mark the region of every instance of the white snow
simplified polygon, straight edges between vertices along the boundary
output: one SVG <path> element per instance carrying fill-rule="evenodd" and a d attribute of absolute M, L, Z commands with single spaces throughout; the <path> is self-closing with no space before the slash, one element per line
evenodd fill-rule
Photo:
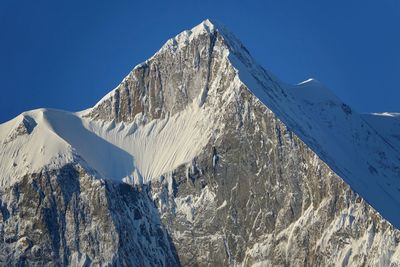
<path fill-rule="evenodd" d="M 75 161 L 80 160 L 95 170 L 100 177 L 139 184 L 145 183 L 175 169 L 182 164 L 189 162 L 198 154 L 209 139 L 210 133 L 208 122 L 208 114 L 194 103 L 184 110 L 170 117 L 153 121 L 141 127 L 137 121 L 130 124 L 98 121 L 93 121 L 65 111 L 43 109 L 27 112 L 8 122 L 0 125 L 0 161 L 1 185 L 4 186 L 15 182 L 12 178 L 39 171 L 45 167 L 56 168 Z M 5 143 L 6 139 L 21 122 L 24 116 L 29 116 L 35 120 L 37 124 L 31 133 L 18 136 L 15 140 Z"/>
<path fill-rule="evenodd" d="M 335 246 L 332 245 L 336 239 L 348 231 L 353 231 L 359 227 L 359 220 L 369 220 L 364 216 L 365 206 L 361 203 L 357 203 L 342 211 L 342 213 L 329 223 L 326 227 L 320 228 L 319 214 L 321 209 L 325 210 L 327 205 L 329 205 L 329 201 L 323 201 L 318 204 L 318 208 L 311 206 L 303 212 L 302 216 L 276 235 L 269 234 L 265 234 L 261 236 L 256 236 L 255 243 L 246 250 L 243 266 L 247 266 L 246 262 L 249 258 L 255 260 L 263 259 L 259 262 L 255 262 L 253 266 L 260 266 L 269 265 L 267 261 L 262 260 L 267 259 L 272 249 L 278 249 L 285 253 L 286 258 L 293 258 L 293 253 L 298 252 L 301 247 L 300 238 L 298 233 L 300 229 L 306 229 L 303 231 L 320 231 L 321 237 L 312 248 L 322 252 L 329 251 L 331 256 L 328 266 L 357 266 L 361 265 L 374 266 L 389 266 L 398 264 L 400 248 L 396 248 L 396 251 L 391 250 L 396 242 L 392 232 L 389 227 L 384 231 L 377 232 L 373 229 L 373 225 L 362 235 L 351 238 Z M 364 262 L 363 256 L 367 255 L 371 251 L 377 252 L 379 258 L 370 258 L 368 262 Z"/>
<path fill-rule="evenodd" d="M 131 155 L 133 165 L 125 172 L 129 175 L 133 168 L 136 168 L 142 177 L 144 182 L 146 182 L 168 172 L 172 171 L 182 164 L 189 162 L 196 156 L 207 143 L 210 135 L 210 128 L 208 124 L 209 113 L 194 104 L 189 106 L 184 110 L 168 118 L 154 120 L 144 126 L 139 126 L 135 120 L 132 124 L 119 123 L 108 127 L 107 123 L 86 119 L 82 119 L 84 126 L 92 132 L 112 144 Z M 121 177 L 122 173 L 112 176 L 117 177 Z"/>
<path fill-rule="evenodd" d="M 219 210 L 224 208 L 225 206 L 226 208 L 227 202 L 225 199 L 222 204 L 218 207 L 217 208 L 216 210 Z"/>
<path fill-rule="evenodd" d="M 362 118 L 370 125 L 384 138 L 386 142 L 395 147 L 396 151 L 400 151 L 400 113 L 390 113 L 386 112 L 384 113 L 361 114 Z"/>
<path fill-rule="evenodd" d="M 53 131 L 45 116 L 47 110 L 43 109 L 39 109 L 24 113 L 12 120 L 0 125 L 0 186 L 5 186 L 14 183 L 16 178 L 32 172 L 38 171 L 45 166 L 49 168 L 59 166 L 64 163 L 72 161 L 71 153 L 72 149 L 70 145 Z M 17 127 L 23 120 L 24 116 L 28 116 L 37 123 L 30 134 L 17 135 L 14 140 L 7 142 L 7 137 L 14 134 Z"/>
<path fill-rule="evenodd" d="M 151 58 L 149 60 L 153 59 L 152 58 L 160 53 L 167 51 L 174 52 L 186 46 L 194 39 L 200 35 L 210 33 L 214 33 L 217 29 L 214 25 L 210 20 L 207 19 L 195 27 L 190 30 L 186 30 L 182 32 L 176 36 L 168 40 L 156 54 Z"/>
<path fill-rule="evenodd" d="M 178 197 L 174 198 L 176 211 L 177 214 L 185 217 L 188 222 L 193 223 L 195 219 L 196 214 L 202 214 L 202 210 L 207 210 L 210 206 L 215 207 L 215 202 L 216 196 L 214 192 L 210 190 L 208 186 L 207 186 L 202 189 L 200 196 L 189 195 L 184 197 Z M 224 207 L 219 207 L 222 208 Z M 226 202 L 225 203 L 226 206 Z"/>

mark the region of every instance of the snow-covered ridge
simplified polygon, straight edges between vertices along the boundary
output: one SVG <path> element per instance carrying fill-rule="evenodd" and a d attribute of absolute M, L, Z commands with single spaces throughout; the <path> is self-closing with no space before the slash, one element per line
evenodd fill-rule
<path fill-rule="evenodd" d="M 371 113 L 371 115 L 380 116 L 395 117 L 399 118 L 400 117 L 400 113 L 390 112 L 384 112 L 382 113 Z"/>
<path fill-rule="evenodd" d="M 145 125 L 141 125 L 140 118 L 132 123 L 95 121 L 81 117 L 73 113 L 59 110 L 41 109 L 27 112 L 10 121 L 0 125 L 0 170 L 1 176 L 0 183 L 3 187 L 12 184 L 24 175 L 37 172 L 44 168 L 59 168 L 68 163 L 80 163 L 95 171 L 99 178 L 112 179 L 118 181 L 124 180 L 132 183 L 141 184 L 164 174 L 172 171 L 182 164 L 190 162 L 197 155 L 208 140 L 210 132 L 207 122 L 208 115 L 194 103 L 185 110 L 171 117 L 153 121 Z M 23 132 L 19 134 L 18 130 L 27 116 L 35 125 L 31 132 Z M 16 135 L 11 141 L 8 137 Z"/>
<path fill-rule="evenodd" d="M 280 81 L 256 63 L 252 58 L 244 60 L 236 52 L 230 54 L 229 59 L 244 85 L 302 140 L 347 183 L 380 213 L 394 225 L 400 227 L 400 160 L 400 150 L 377 129 L 349 106 L 336 97 L 331 91 L 315 80 L 309 80 L 294 86 Z"/>
<path fill-rule="evenodd" d="M 49 111 L 45 109 L 39 109 L 23 113 L 14 119 L 0 125 L 0 185 L 4 186 L 12 184 L 24 175 L 38 171 L 45 167 L 52 168 L 56 168 L 73 160 L 71 146 L 64 140 L 54 132 L 45 115 Z M 28 118 L 31 125 L 35 125 L 28 131 L 20 131 L 25 119 Z"/>
<path fill-rule="evenodd" d="M 361 117 L 370 125 L 376 129 L 379 134 L 389 143 L 396 148 L 397 151 L 400 151 L 400 113 L 393 113 L 386 112 L 382 113 L 361 114 Z"/>

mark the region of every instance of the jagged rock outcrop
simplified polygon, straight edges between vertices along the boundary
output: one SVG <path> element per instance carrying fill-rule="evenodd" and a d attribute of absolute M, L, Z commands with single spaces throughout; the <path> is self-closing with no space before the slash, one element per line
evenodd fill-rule
<path fill-rule="evenodd" d="M 199 32 L 186 31 L 179 36 L 168 41 L 166 45 L 150 59 L 136 67 L 123 81 L 120 85 L 101 101 L 96 106 L 88 115 L 95 119 L 131 122 L 139 114 L 145 114 L 148 120 L 163 118 L 167 115 L 172 115 L 186 108 L 194 99 L 198 99 L 200 106 L 207 95 L 208 88 L 213 79 L 212 75 L 216 75 L 219 64 L 224 63 L 219 60 L 221 57 L 215 48 L 223 46 L 222 35 L 216 34 L 213 24 L 205 24 L 194 30 Z M 185 44 L 190 41 L 190 45 Z"/>
<path fill-rule="evenodd" d="M 398 223 L 396 191 L 400 158 L 393 141 L 377 131 L 346 104 L 334 97 L 314 79 L 295 87 L 285 84 L 256 64 L 242 44 L 227 30 L 208 21 L 171 39 L 150 59 L 134 68 L 119 86 L 88 111 L 75 114 L 49 110 L 33 111 L 24 115 L 28 120 L 8 122 L 0 127 L 0 142 L 15 132 L 20 136 L 2 143 L 1 162 L 0 219 L 0 263 L 4 265 L 40 265 L 191 266 L 400 266 L 400 232 L 393 226 Z M 57 145 L 40 144 L 42 166 L 23 147 L 36 148 L 41 135 L 49 136 L 48 142 Z M 350 166 L 339 156 L 357 150 L 361 157 Z M 330 145 L 347 146 L 346 140 L 356 146 L 337 152 Z M 366 151 L 372 152 L 368 161 L 360 154 Z M 6 158 L 22 159 L 14 165 Z"/>
<path fill-rule="evenodd" d="M 145 192 L 139 192 L 131 186 L 122 183 L 116 184 L 109 181 L 100 180 L 90 175 L 80 166 L 67 165 L 58 170 L 41 172 L 23 177 L 21 181 L 15 184 L 10 188 L 2 188 L 0 192 L 1 200 L 1 218 L 0 236 L 1 244 L 0 261 L 1 265 L 24 266 L 41 266 L 45 265 L 54 266 L 101 266 L 105 265 L 118 266 L 132 266 L 136 265 L 145 266 L 173 266 L 180 265 L 172 243 L 160 220 L 156 209 Z"/>

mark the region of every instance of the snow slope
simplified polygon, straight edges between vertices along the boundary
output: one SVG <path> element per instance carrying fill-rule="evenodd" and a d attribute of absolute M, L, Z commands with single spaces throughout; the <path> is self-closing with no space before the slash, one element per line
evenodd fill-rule
<path fill-rule="evenodd" d="M 12 120 L 0 125 L 0 175 L 1 173 L 0 186 L 6 186 L 12 184 L 24 175 L 30 173 L 41 170 L 45 166 L 49 168 L 57 168 L 65 163 L 73 161 L 71 146 L 64 140 L 54 132 L 45 115 L 48 111 L 44 108 L 23 113 Z M 30 121 L 30 127 L 26 127 L 23 121 Z"/>
<path fill-rule="evenodd" d="M 142 126 L 140 114 L 135 122 L 129 123 L 121 122 L 121 123 L 98 121 L 93 121 L 87 118 L 82 120 L 86 129 L 87 129 L 116 146 L 124 150 L 132 156 L 135 170 L 131 170 L 128 175 L 119 175 L 121 178 L 126 176 L 126 180 L 139 184 L 146 182 L 154 178 L 158 178 L 162 175 L 175 169 L 182 164 L 190 162 L 201 150 L 208 142 L 210 134 L 210 128 L 207 122 L 209 115 L 205 110 L 200 108 L 194 103 L 184 110 L 172 116 L 169 116 L 164 119 L 156 119 Z"/>
<path fill-rule="evenodd" d="M 361 114 L 362 118 L 369 124 L 376 129 L 379 134 L 388 142 L 395 147 L 400 152 L 400 113 L 389 113 L 384 113 Z"/>
<path fill-rule="evenodd" d="M 16 179 L 26 174 L 37 172 L 44 168 L 55 169 L 72 162 L 80 162 L 96 173 L 102 178 L 141 184 L 173 170 L 182 164 L 189 162 L 199 153 L 201 149 L 208 141 L 209 133 L 207 122 L 208 115 L 194 103 L 185 110 L 165 119 L 155 120 L 143 126 L 139 116 L 138 120 L 131 123 L 121 123 L 98 121 L 93 121 L 88 118 L 83 118 L 76 114 L 59 110 L 41 109 L 24 113 L 10 121 L 0 125 L 0 161 L 1 185 L 5 186 L 14 183 Z M 18 129 L 24 119 L 29 118 L 35 125 L 30 133 L 26 132 L 18 134 Z M 10 136 L 16 136 L 11 141 Z"/>

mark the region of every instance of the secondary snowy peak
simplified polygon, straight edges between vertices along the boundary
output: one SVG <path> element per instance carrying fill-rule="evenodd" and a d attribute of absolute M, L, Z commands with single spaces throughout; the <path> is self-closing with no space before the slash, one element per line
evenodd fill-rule
<path fill-rule="evenodd" d="M 400 197 L 398 193 L 400 189 L 400 154 L 398 149 L 361 116 L 322 85 L 314 81 L 309 82 L 295 86 L 289 86 L 277 80 L 255 64 L 250 67 L 244 66 L 233 58 L 232 62 L 237 69 L 241 80 L 255 96 L 277 115 L 279 119 L 287 125 L 289 129 L 302 139 L 308 146 L 358 193 L 392 223 L 398 228 L 400 224 Z"/>
<path fill-rule="evenodd" d="M 36 121 L 31 117 L 27 115 L 21 115 L 16 118 L 14 126 L 11 129 L 6 138 L 4 138 L 4 143 L 12 142 L 14 140 L 19 136 L 24 135 L 29 135 L 33 130 L 36 125 Z"/>
<path fill-rule="evenodd" d="M 382 113 L 361 114 L 362 118 L 378 132 L 382 137 L 384 139 L 391 145 L 400 153 L 400 113 L 393 113 L 386 112 Z"/>
<path fill-rule="evenodd" d="M 207 123 L 209 115 L 203 110 L 198 109 L 197 105 L 192 105 L 189 109 L 172 116 L 162 119 L 155 120 L 145 125 L 141 125 L 136 122 L 126 123 L 122 122 L 118 123 L 113 122 L 94 121 L 80 117 L 73 113 L 57 110 L 41 109 L 27 112 L 0 126 L 0 186 L 9 186 L 18 181 L 25 175 L 39 172 L 43 169 L 58 169 L 70 163 L 78 163 L 88 171 L 99 178 L 121 181 L 138 184 L 146 183 L 152 179 L 171 172 L 182 164 L 191 162 L 206 144 L 210 136 L 210 129 Z"/>
<path fill-rule="evenodd" d="M 289 129 L 302 139 L 308 146 L 358 193 L 392 223 L 398 228 L 400 224 L 400 197 L 398 193 L 400 189 L 400 163 L 399 150 L 393 145 L 369 123 L 349 106 L 339 99 L 321 84 L 313 81 L 295 86 L 289 86 L 274 78 L 257 65 L 249 67 L 243 66 L 240 61 L 231 60 L 237 69 L 241 80 L 255 96 L 277 115 L 279 119 L 287 125 Z"/>
<path fill-rule="evenodd" d="M 43 168 L 57 168 L 73 160 L 71 146 L 64 140 L 54 132 L 46 117 L 48 110 L 44 109 L 32 110 L 34 111 L 25 112 L 14 119 L 0 125 L 0 185 L 5 186 L 10 185 L 19 180 L 22 176 L 39 171 Z"/>

